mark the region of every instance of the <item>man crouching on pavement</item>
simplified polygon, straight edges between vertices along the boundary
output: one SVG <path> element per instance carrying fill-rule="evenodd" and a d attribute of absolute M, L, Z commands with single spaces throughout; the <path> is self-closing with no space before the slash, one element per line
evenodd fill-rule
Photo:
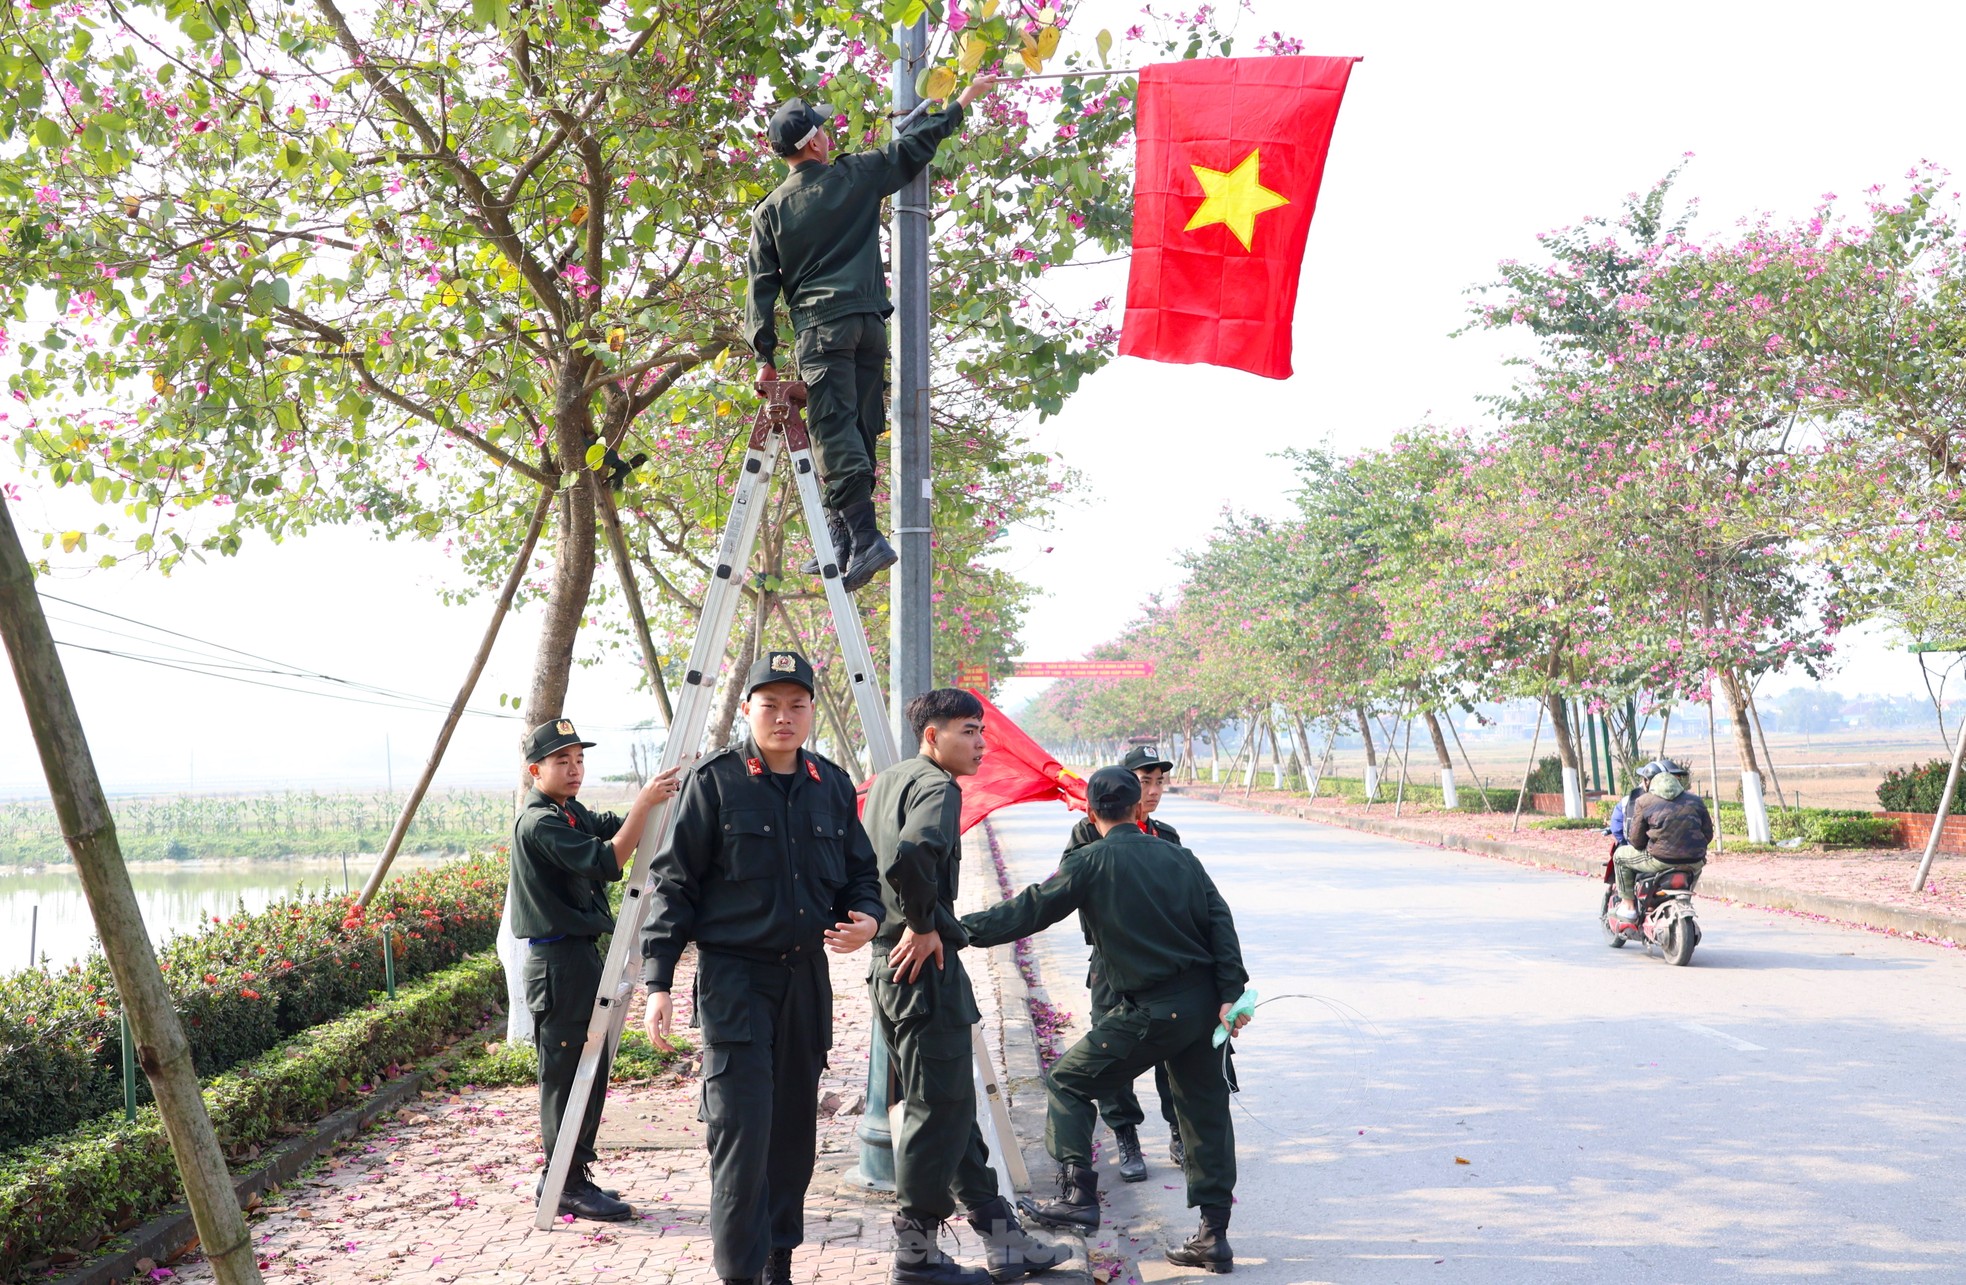
<path fill-rule="evenodd" d="M 1234 1258 L 1226 1237 L 1236 1176 L 1230 1089 L 1212 1033 L 1225 1024 L 1248 981 L 1231 912 L 1199 861 L 1189 850 L 1140 830 L 1142 787 L 1132 771 L 1107 766 L 1088 781 L 1089 812 L 1102 840 L 1067 854 L 1052 878 L 989 910 L 962 917 L 960 925 L 973 946 L 999 945 L 1032 935 L 1076 911 L 1095 945 L 1118 1003 L 1054 1064 L 1048 1078 L 1046 1149 L 1061 1166 L 1059 1200 L 1023 1207 L 1040 1224 L 1095 1232 L 1101 1222 L 1091 1150 L 1098 1103 L 1157 1063 L 1165 1066 L 1181 1136 L 1185 1139 L 1188 1204 L 1201 1207 L 1201 1226 L 1186 1244 L 1165 1254 L 1171 1264 L 1231 1272 Z M 1236 1034 L 1249 1019 L 1240 1016 L 1230 1032 Z"/>
<path fill-rule="evenodd" d="M 955 778 L 977 773 L 984 753 L 983 707 L 973 694 L 959 689 L 937 689 L 909 701 L 905 713 L 919 744 L 919 755 L 880 772 L 869 789 L 864 819 L 878 859 L 888 917 L 877 934 L 869 980 L 874 1016 L 887 1047 L 903 1115 L 893 1143 L 896 1191 L 894 1285 L 984 1285 L 1042 1272 L 1066 1260 L 1066 1252 L 1029 1237 L 999 1189 L 977 1121 L 972 1059 L 972 1028 L 980 1013 L 958 952 L 965 943 L 954 917 L 961 853 L 961 793 Z M 953 1263 L 937 1248 L 937 1226 L 952 1215 L 959 1198 L 987 1249 L 988 1274 Z"/>
<path fill-rule="evenodd" d="M 613 930 L 615 920 L 606 889 L 631 863 L 651 812 L 678 791 L 678 768 L 656 775 L 635 797 L 625 817 L 593 813 L 574 798 L 584 781 L 584 742 L 570 720 L 555 719 L 532 728 L 523 745 L 532 786 L 514 823 L 508 901 L 513 933 L 527 943 L 522 969 L 524 992 L 533 1019 L 538 1060 L 541 1133 L 546 1157 L 551 1161 L 564 1123 L 578 1130 L 573 1166 L 558 1205 L 559 1214 L 601 1221 L 621 1221 L 633 1216 L 634 1208 L 591 1180 L 590 1168 L 608 1080 L 609 1060 L 602 1056 L 584 1115 L 577 1123 L 563 1119 L 601 985 L 603 964 L 595 941 Z M 543 1191 L 543 1172 L 534 1199 Z"/>
<path fill-rule="evenodd" d="M 749 733 L 694 767 L 684 783 L 672 836 L 653 859 L 649 913 L 640 944 L 649 999 L 645 1025 L 652 1042 L 665 1046 L 674 1021 L 670 987 L 684 944 L 696 942 L 695 1011 L 704 1046 L 701 1108 L 710 1160 L 710 1226 L 715 1270 L 726 1283 L 791 1285 L 793 1249 L 804 1240 L 804 1201 L 815 1165 L 818 1082 L 832 1044 L 833 993 L 822 947 L 845 955 L 869 942 L 883 914 L 874 859 L 856 812 L 855 786 L 846 771 L 803 747 L 814 725 L 814 672 L 802 654 L 777 650 L 760 657 L 748 673 L 743 714 Z"/>

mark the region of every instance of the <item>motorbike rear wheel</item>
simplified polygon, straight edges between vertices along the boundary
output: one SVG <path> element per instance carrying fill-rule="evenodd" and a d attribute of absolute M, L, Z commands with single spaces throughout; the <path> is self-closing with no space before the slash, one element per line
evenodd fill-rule
<path fill-rule="evenodd" d="M 1684 966 L 1690 962 L 1700 937 L 1697 921 L 1689 916 L 1676 916 L 1669 925 L 1660 942 L 1662 957 L 1671 965 Z"/>

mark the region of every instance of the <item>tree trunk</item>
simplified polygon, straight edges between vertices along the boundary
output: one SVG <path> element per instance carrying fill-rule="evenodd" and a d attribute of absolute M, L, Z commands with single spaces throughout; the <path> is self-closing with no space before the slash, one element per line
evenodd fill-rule
<path fill-rule="evenodd" d="M 0 500 L 0 639 L 4 639 L 66 843 L 82 882 L 95 926 L 136 1042 L 135 1058 L 149 1080 L 201 1243 L 221 1285 L 256 1285 L 261 1279 L 245 1219 L 203 1099 L 186 1038 L 158 964 L 119 848 L 112 817 L 8 507 Z"/>
<path fill-rule="evenodd" d="M 1423 716 L 1430 734 L 1439 767 L 1444 807 L 1451 809 L 1458 808 L 1458 790 L 1454 775 L 1454 767 L 1439 720 L 1433 710 L 1423 710 Z"/>
<path fill-rule="evenodd" d="M 1717 669 L 1715 673 L 1722 691 L 1729 703 L 1731 724 L 1741 769 L 1741 798 L 1746 820 L 1747 838 L 1750 842 L 1765 843 L 1773 840 L 1765 802 L 1762 796 L 1760 766 L 1755 750 L 1751 719 L 1744 683 L 1738 673 L 1730 669 Z M 1719 789 L 1716 781 L 1714 805 L 1717 811 L 1719 801 Z"/>
<path fill-rule="evenodd" d="M 1363 740 L 1363 746 L 1366 763 L 1365 782 L 1366 798 L 1368 805 L 1376 794 L 1378 782 L 1379 762 L 1371 730 L 1371 721 L 1365 709 L 1362 705 L 1356 711 Z"/>
<path fill-rule="evenodd" d="M 1553 735 L 1561 765 L 1565 815 L 1574 818 L 1583 817 L 1582 780 L 1578 748 L 1568 716 L 1567 702 L 1564 697 L 1553 691 L 1546 691 L 1544 701 L 1549 713 Z"/>
<path fill-rule="evenodd" d="M 536 649 L 533 673 L 524 711 L 528 727 L 567 715 L 565 704 L 577 635 L 589 603 L 595 566 L 595 514 L 592 494 L 586 487 L 578 485 L 561 490 L 555 518 L 555 562 Z"/>

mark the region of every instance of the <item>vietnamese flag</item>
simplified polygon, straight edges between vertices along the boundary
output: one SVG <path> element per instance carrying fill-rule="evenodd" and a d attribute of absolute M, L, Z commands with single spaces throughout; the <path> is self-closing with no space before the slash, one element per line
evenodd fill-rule
<path fill-rule="evenodd" d="M 982 692 L 971 692 L 983 703 L 985 752 L 980 770 L 973 776 L 957 779 L 963 794 L 960 828 L 964 833 L 998 808 L 1031 801 L 1057 800 L 1076 810 L 1087 810 L 1085 781 L 1062 767 L 1054 757 L 999 710 Z"/>
<path fill-rule="evenodd" d="M 1291 329 L 1303 252 L 1352 58 L 1269 57 L 1198 60 L 1149 66 L 1141 71 L 1136 117 L 1138 143 L 1133 248 L 1120 353 L 1164 362 L 1221 364 L 1279 380 L 1291 376 Z"/>
<path fill-rule="evenodd" d="M 1007 717 L 981 691 L 972 691 L 984 708 L 985 755 L 978 774 L 957 780 L 963 796 L 959 830 L 965 833 L 996 809 L 1024 802 L 1057 800 L 1078 811 L 1087 811 L 1086 781 L 1062 767 L 1046 750 Z M 867 792 L 872 782 L 871 778 L 857 787 L 859 810 L 864 814 Z"/>

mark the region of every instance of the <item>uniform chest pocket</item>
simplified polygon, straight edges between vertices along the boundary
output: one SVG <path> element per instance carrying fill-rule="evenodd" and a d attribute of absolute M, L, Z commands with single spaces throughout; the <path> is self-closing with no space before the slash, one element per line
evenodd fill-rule
<path fill-rule="evenodd" d="M 793 817 L 792 822 L 799 831 L 802 839 L 809 843 L 816 875 L 830 889 L 836 889 L 845 883 L 844 854 L 848 830 L 848 821 L 829 814 L 804 814 Z"/>
<path fill-rule="evenodd" d="M 772 878 L 780 872 L 786 836 L 780 818 L 770 812 L 758 810 L 733 810 L 725 814 L 722 824 L 724 877 L 733 881 Z"/>

